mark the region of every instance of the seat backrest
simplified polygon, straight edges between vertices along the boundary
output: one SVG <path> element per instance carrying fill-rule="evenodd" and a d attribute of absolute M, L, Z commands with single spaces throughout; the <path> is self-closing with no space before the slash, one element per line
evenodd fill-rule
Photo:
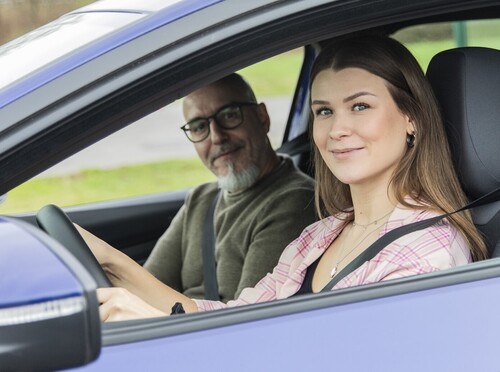
<path fill-rule="evenodd" d="M 463 187 L 469 199 L 473 200 L 500 187 L 500 50 L 477 47 L 466 47 L 444 51 L 433 57 L 427 70 L 427 76 L 440 103 L 446 130 L 452 151 L 453 160 Z M 475 209 L 473 213 L 474 222 L 484 236 L 492 257 L 500 256 L 500 200 Z"/>
<path fill-rule="evenodd" d="M 310 141 L 308 132 L 305 132 L 292 140 L 284 144 L 275 151 L 278 153 L 285 154 L 291 157 L 296 167 L 306 174 L 314 178 L 314 170 L 312 158 L 312 146 Z"/>

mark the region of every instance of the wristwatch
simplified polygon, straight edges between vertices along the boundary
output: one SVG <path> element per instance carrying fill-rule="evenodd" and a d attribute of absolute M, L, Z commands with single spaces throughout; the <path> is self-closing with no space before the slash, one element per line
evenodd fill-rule
<path fill-rule="evenodd" d="M 183 307 L 182 303 L 178 302 L 176 302 L 173 306 L 171 310 L 170 316 L 171 315 L 180 314 L 184 314 L 185 312 L 184 308 Z"/>

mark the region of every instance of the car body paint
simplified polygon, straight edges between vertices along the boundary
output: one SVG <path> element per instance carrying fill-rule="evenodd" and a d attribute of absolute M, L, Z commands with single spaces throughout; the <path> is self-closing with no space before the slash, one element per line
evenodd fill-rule
<path fill-rule="evenodd" d="M 41 302 L 49 300 L 82 295 L 82 288 L 72 272 L 68 268 L 54 253 L 38 239 L 17 225 L 0 217 L 0 235 L 2 242 L 0 249 L 0 308 L 11 306 L 17 306 Z"/>

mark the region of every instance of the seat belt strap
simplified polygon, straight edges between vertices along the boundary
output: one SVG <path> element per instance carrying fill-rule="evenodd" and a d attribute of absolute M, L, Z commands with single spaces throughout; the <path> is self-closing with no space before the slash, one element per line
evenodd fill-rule
<path fill-rule="evenodd" d="M 463 207 L 453 212 L 447 213 L 428 219 L 401 226 L 383 235 L 352 261 L 342 270 L 323 288 L 321 292 L 330 291 L 341 279 L 361 266 L 361 265 L 375 257 L 378 253 L 388 245 L 397 239 L 407 234 L 427 228 L 433 225 L 441 220 L 454 214 L 465 210 L 474 208 L 491 202 L 498 201 L 500 197 L 500 187 L 491 192 L 475 200 Z"/>
<path fill-rule="evenodd" d="M 215 249 L 215 233 L 214 214 L 216 206 L 221 194 L 221 190 L 219 189 L 212 201 L 206 215 L 203 229 L 202 252 L 204 278 L 204 287 L 205 299 L 210 300 L 215 300 L 220 301 L 216 272 Z"/>

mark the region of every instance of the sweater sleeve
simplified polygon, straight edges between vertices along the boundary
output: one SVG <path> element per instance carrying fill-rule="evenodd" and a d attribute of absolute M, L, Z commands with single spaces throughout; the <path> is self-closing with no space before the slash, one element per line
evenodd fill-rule
<path fill-rule="evenodd" d="M 181 275 L 182 263 L 182 239 L 183 225 L 187 206 L 183 205 L 173 219 L 170 225 L 157 242 L 150 255 L 144 265 L 144 268 L 165 284 L 181 292 L 183 292 Z"/>
<path fill-rule="evenodd" d="M 313 223 L 316 219 L 312 191 L 308 189 L 295 188 L 274 196 L 265 207 L 261 209 L 255 217 L 257 222 L 252 233 L 251 243 L 246 254 L 240 279 L 235 296 L 236 299 L 244 288 L 255 286 L 257 282 L 271 272 L 278 261 L 286 246 L 300 235 L 304 227 Z"/>

